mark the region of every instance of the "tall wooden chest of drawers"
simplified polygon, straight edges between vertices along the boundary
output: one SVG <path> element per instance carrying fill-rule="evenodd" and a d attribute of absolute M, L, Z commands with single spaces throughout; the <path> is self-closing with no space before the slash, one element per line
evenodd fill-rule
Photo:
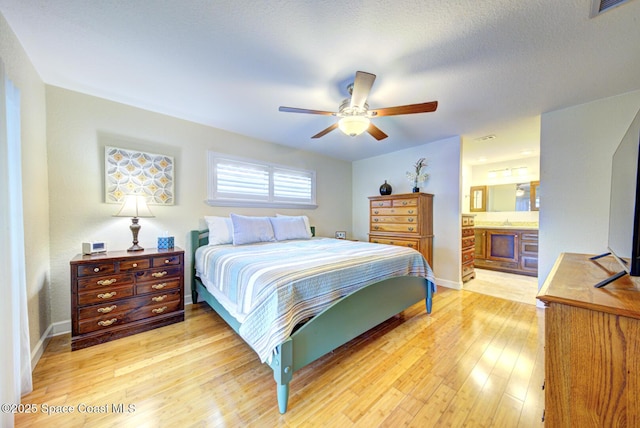
<path fill-rule="evenodd" d="M 474 223 L 474 214 L 462 214 L 462 229 L 461 246 L 462 256 L 461 267 L 462 281 L 465 282 L 476 277 L 474 266 L 475 246 Z"/>
<path fill-rule="evenodd" d="M 72 351 L 184 320 L 184 251 L 178 248 L 168 250 L 149 249 L 135 252 L 117 251 L 93 255 L 78 255 L 70 261 L 71 276 Z"/>
<path fill-rule="evenodd" d="M 369 241 L 376 243 L 404 246 L 416 249 L 423 255 L 433 269 L 433 195 L 425 193 L 409 193 L 403 194 L 369 197 L 370 203 L 370 224 Z"/>

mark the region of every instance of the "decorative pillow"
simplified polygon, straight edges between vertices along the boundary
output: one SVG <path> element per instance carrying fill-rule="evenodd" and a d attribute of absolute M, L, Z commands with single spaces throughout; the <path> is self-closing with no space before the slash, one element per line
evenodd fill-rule
<path fill-rule="evenodd" d="M 214 245 L 231 244 L 233 241 L 233 231 L 231 219 L 228 217 L 204 216 L 209 230 L 209 245 Z"/>
<path fill-rule="evenodd" d="M 275 241 L 274 230 L 268 217 L 260 217 L 246 216 L 231 214 L 231 219 L 233 227 L 233 245 L 239 245 L 260 242 L 268 242 Z"/>
<path fill-rule="evenodd" d="M 304 221 L 301 217 L 295 217 L 281 216 L 279 217 L 273 217 L 269 218 L 271 222 L 274 231 L 275 239 L 279 241 L 301 239 L 310 239 L 309 233 Z"/>
<path fill-rule="evenodd" d="M 289 218 L 301 218 L 304 222 L 307 232 L 308 235 L 307 238 L 311 238 L 312 236 L 310 224 L 308 217 L 303 215 L 301 216 L 291 216 L 279 214 L 276 214 L 276 217 Z"/>

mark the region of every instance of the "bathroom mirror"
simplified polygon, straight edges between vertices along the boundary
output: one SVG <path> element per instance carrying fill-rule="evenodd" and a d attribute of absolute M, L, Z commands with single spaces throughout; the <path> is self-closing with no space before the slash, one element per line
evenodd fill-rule
<path fill-rule="evenodd" d="M 528 211 L 539 209 L 539 199 L 538 188 L 539 182 L 525 182 L 527 183 L 508 184 L 485 186 L 475 186 L 471 187 L 470 197 L 471 201 L 471 212 L 478 212 L 482 211 L 499 212 Z M 534 193 L 532 194 L 532 188 Z"/>

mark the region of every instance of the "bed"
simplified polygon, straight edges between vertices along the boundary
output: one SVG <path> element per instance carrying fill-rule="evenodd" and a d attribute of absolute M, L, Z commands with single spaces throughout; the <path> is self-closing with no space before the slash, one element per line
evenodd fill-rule
<path fill-rule="evenodd" d="M 191 236 L 193 269 L 192 292 L 193 302 L 205 301 L 254 349 L 262 361 L 271 367 L 277 387 L 277 400 L 280 413 L 286 413 L 289 394 L 289 383 L 296 371 L 419 301 L 424 300 L 427 313 L 431 313 L 435 283 L 431 269 L 419 252 L 406 248 L 325 238 L 257 243 L 249 245 L 209 245 L 209 230 L 193 230 Z M 377 259 L 392 259 L 401 253 L 409 254 L 410 262 L 394 262 L 396 266 L 377 274 Z M 336 268 L 326 268 L 326 263 L 335 263 L 339 253 L 347 254 Z M 298 261 L 301 256 L 312 260 L 311 266 L 302 268 Z M 397 269 L 406 263 L 409 274 L 398 275 Z M 273 282 L 262 288 L 255 284 L 265 278 Z M 286 266 L 271 267 L 274 259 L 280 259 Z M 307 293 L 315 289 L 321 290 L 309 299 Z M 241 291 L 241 282 L 252 291 Z M 336 289 L 325 288 L 331 282 Z"/>

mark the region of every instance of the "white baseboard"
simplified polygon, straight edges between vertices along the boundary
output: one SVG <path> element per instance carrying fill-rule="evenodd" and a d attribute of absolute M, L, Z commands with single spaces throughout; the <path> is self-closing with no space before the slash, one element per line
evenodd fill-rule
<path fill-rule="evenodd" d="M 440 279 L 436 278 L 436 283 L 438 286 L 442 286 L 448 288 L 459 290 L 462 290 L 462 285 L 461 283 L 448 280 Z"/>

